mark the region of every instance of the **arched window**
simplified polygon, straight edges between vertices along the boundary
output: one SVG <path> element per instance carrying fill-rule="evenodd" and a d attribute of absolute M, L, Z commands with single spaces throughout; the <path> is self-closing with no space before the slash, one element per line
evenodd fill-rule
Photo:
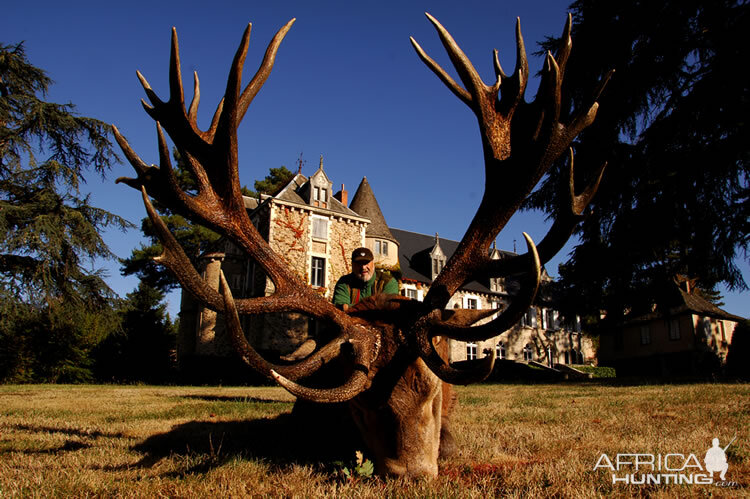
<path fill-rule="evenodd" d="M 533 352 L 532 345 L 530 344 L 526 344 L 523 349 L 523 355 L 524 361 L 528 361 L 533 360 Z"/>
<path fill-rule="evenodd" d="M 584 362 L 583 355 L 581 352 L 574 349 L 574 350 L 571 351 L 571 355 L 572 359 L 571 363 L 576 364 L 583 364 Z"/>
<path fill-rule="evenodd" d="M 500 359 L 504 359 L 506 356 L 505 346 L 503 342 L 499 341 L 496 345 L 496 358 Z"/>

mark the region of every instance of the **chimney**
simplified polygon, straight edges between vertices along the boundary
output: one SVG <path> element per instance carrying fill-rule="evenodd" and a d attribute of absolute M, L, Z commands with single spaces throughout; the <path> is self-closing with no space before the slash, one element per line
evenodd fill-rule
<path fill-rule="evenodd" d="M 348 191 L 345 190 L 345 186 L 342 182 L 341 186 L 341 190 L 333 196 L 340 201 L 343 205 L 348 207 Z"/>

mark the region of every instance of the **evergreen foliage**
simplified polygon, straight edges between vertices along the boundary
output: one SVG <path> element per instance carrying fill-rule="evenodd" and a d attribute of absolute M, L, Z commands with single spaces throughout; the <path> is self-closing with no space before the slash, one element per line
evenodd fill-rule
<path fill-rule="evenodd" d="M 141 282 L 136 290 L 128 294 L 121 304 L 118 311 L 120 330 L 106 338 L 98 347 L 95 353 L 97 359 L 96 374 L 99 379 L 105 381 L 128 382 L 164 383 L 172 379 L 174 370 L 177 328 L 171 321 L 166 311 L 164 300 L 164 293 Z"/>
<path fill-rule="evenodd" d="M 594 210 L 579 230 L 580 243 L 561 270 L 560 294 L 568 310 L 585 310 L 594 318 L 604 309 L 615 319 L 628 311 L 648 310 L 659 289 L 679 274 L 696 280 L 709 296 L 717 284 L 724 283 L 731 289 L 747 289 L 735 259 L 748 256 L 750 197 L 746 117 L 750 114 L 750 91 L 738 61 L 748 60 L 747 30 L 750 25 L 750 12 L 743 0 L 680 0 L 621 2 L 578 0 L 571 7 L 574 16 L 573 51 L 567 67 L 569 88 L 563 88 L 563 111 L 588 106 L 601 78 L 612 68 L 616 71 L 601 97 L 596 123 L 582 134 L 576 145 L 576 180 L 580 191 L 603 162 L 608 162 L 603 182 L 593 204 Z M 568 165 L 559 164 L 527 202 L 526 208 L 541 208 L 552 216 L 560 209 Z M 548 39 L 543 48 L 553 50 L 557 42 Z"/>
<path fill-rule="evenodd" d="M 41 381 L 84 381 L 91 377 L 89 352 L 114 326 L 111 303 L 116 297 L 103 280 L 100 271 L 92 268 L 94 259 L 114 257 L 99 233 L 106 227 L 128 228 L 130 224 L 120 217 L 91 205 L 88 196 L 82 196 L 79 189 L 85 181 L 85 173 L 92 170 L 103 176 L 117 158 L 109 139 L 109 126 L 96 119 L 78 116 L 73 105 L 47 102 L 43 99 L 52 82 L 45 72 L 29 64 L 22 44 L 8 46 L 0 44 L 0 234 L 0 336 L 0 380 Z"/>
<path fill-rule="evenodd" d="M 150 219 L 146 217 L 141 221 L 141 229 L 149 241 L 148 245 L 143 244 L 132 252 L 131 256 L 122 260 L 121 273 L 125 275 L 135 275 L 144 283 L 163 292 L 179 288 L 179 283 L 172 274 L 154 262 L 153 258 L 161 254 L 163 248 L 154 231 Z M 203 226 L 195 224 L 158 202 L 154 202 L 155 207 L 172 233 L 191 259 L 195 260 L 215 242 L 219 239 L 219 235 Z M 258 197 L 259 193 L 268 194 L 275 193 L 290 181 L 294 174 L 284 166 L 277 168 L 271 168 L 269 174 L 262 180 L 254 182 L 256 193 L 242 186 L 242 194 L 249 197 Z M 174 148 L 173 153 L 177 167 L 176 172 L 181 187 L 190 195 L 196 194 L 195 181 L 187 165 L 182 159 L 178 151 Z"/>
<path fill-rule="evenodd" d="M 163 252 L 163 248 L 154 230 L 151 220 L 146 217 L 141 220 L 141 230 L 148 240 L 149 244 L 141 244 L 139 248 L 134 249 L 130 257 L 121 260 L 121 273 L 126 276 L 131 275 L 137 276 L 141 283 L 163 292 L 178 288 L 179 284 L 173 275 L 162 266 L 152 260 Z M 154 199 L 154 206 L 167 226 L 190 258 L 195 259 L 219 238 L 218 234 L 200 225 L 193 223 L 181 215 L 174 212 L 166 206 Z M 197 194 L 196 182 L 186 163 L 175 148 L 173 154 L 176 165 L 176 175 L 181 188 L 189 195 Z"/>
<path fill-rule="evenodd" d="M 294 176 L 294 174 L 283 165 L 277 168 L 270 168 L 269 173 L 263 180 L 255 180 L 254 187 L 256 192 L 251 194 L 256 198 L 259 194 L 274 195 L 284 187 Z"/>

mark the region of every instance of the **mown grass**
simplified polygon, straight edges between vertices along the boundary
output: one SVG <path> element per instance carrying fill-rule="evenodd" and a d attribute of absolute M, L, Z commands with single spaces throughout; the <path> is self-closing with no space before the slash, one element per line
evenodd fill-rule
<path fill-rule="evenodd" d="M 440 464 L 440 475 L 436 480 L 366 479 L 349 482 L 340 477 L 341 466 L 314 451 L 304 453 L 306 429 L 287 415 L 295 399 L 279 388 L 13 385 L 0 386 L 0 497 L 169 497 L 322 496 L 372 497 L 389 496 L 464 497 L 597 497 L 601 496 L 726 497 L 749 496 L 750 476 L 750 384 L 701 384 L 622 386 L 588 383 L 568 383 L 544 385 L 479 385 L 457 388 L 461 405 L 454 417 L 454 428 L 461 454 Z M 713 437 L 720 437 L 723 446 L 736 432 L 737 438 L 727 451 L 730 467 L 726 478 L 739 485 L 731 489 L 707 485 L 629 486 L 611 483 L 609 472 L 592 470 L 601 453 L 693 453 L 701 461 Z"/>

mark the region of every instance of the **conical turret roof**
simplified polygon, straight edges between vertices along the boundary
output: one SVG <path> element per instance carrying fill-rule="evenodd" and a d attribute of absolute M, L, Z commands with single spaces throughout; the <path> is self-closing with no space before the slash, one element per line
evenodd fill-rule
<path fill-rule="evenodd" d="M 358 214 L 371 220 L 371 222 L 366 230 L 366 237 L 372 237 L 386 239 L 396 242 L 397 241 L 390 231 L 370 185 L 365 176 L 359 186 L 351 201 L 349 208 Z"/>

